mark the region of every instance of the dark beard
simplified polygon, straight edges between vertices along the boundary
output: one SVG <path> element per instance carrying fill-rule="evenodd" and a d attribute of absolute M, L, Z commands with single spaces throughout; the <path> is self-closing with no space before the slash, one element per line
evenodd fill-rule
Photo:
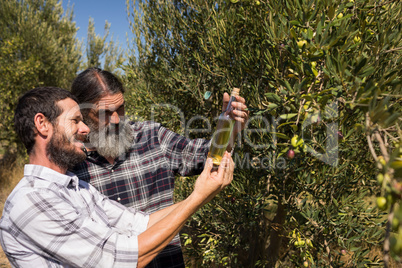
<path fill-rule="evenodd" d="M 121 120 L 118 125 L 118 130 L 116 134 L 116 126 L 111 124 L 104 127 L 99 128 L 98 125 L 91 120 L 87 120 L 87 124 L 91 131 L 88 136 L 91 146 L 95 147 L 99 154 L 105 157 L 109 157 L 114 159 L 128 152 L 131 147 L 134 140 L 134 137 L 132 129 L 128 121 L 126 120 Z"/>
<path fill-rule="evenodd" d="M 75 146 L 68 140 L 66 136 L 62 134 L 55 130 L 54 134 L 51 139 L 46 148 L 46 152 L 50 161 L 52 162 L 62 169 L 72 169 L 76 165 L 86 159 L 86 154 L 83 152 L 77 152 Z"/>

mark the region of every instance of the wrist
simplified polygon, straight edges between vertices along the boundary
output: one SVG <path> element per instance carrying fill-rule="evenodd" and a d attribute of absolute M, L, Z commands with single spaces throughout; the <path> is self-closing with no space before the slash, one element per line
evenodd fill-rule
<path fill-rule="evenodd" d="M 213 197 L 213 195 L 209 195 L 201 193 L 197 191 L 193 191 L 193 193 L 185 200 L 192 206 L 198 207 L 197 208 L 197 209 L 201 207 L 210 201 Z"/>

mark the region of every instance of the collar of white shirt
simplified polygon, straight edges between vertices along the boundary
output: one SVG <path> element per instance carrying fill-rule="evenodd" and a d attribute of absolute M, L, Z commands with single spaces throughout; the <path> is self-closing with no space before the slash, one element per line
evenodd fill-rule
<path fill-rule="evenodd" d="M 59 184 L 64 186 L 67 187 L 71 184 L 73 187 L 78 188 L 79 182 L 78 177 L 73 173 L 69 171 L 68 170 L 66 174 L 62 174 L 56 171 L 49 168 L 43 166 L 30 164 L 26 164 L 24 168 L 24 176 L 33 176 L 49 182 Z"/>

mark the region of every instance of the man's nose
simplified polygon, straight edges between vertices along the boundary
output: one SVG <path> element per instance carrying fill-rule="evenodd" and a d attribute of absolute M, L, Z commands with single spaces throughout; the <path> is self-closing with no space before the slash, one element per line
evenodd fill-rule
<path fill-rule="evenodd" d="M 83 122 L 82 121 L 80 122 L 79 131 L 78 129 L 79 134 L 84 135 L 88 135 L 90 131 L 89 127 Z"/>
<path fill-rule="evenodd" d="M 117 111 L 113 112 L 110 118 L 110 123 L 115 124 L 119 124 L 120 120 L 120 118 L 117 112 L 115 112 Z"/>

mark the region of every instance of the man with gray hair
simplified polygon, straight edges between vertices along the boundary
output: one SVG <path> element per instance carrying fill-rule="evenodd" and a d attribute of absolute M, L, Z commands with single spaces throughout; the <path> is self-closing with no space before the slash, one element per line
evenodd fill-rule
<path fill-rule="evenodd" d="M 158 123 L 149 121 L 141 122 L 129 122 L 125 117 L 124 87 L 118 78 L 109 72 L 98 68 L 89 68 L 78 75 L 73 82 L 71 92 L 78 98 L 85 121 L 91 130 L 89 137 L 88 156 L 86 161 L 75 167 L 73 171 L 81 179 L 90 183 L 103 194 L 116 201 L 126 206 L 150 213 L 157 211 L 173 204 L 174 179 L 176 174 L 186 176 L 200 174 L 207 158 L 210 140 L 196 139 L 191 140 L 167 129 Z M 169 246 L 154 259 L 148 267 L 184 267 L 184 263 L 178 234 Z M 233 105 L 233 116 L 244 128 L 244 122 L 249 118 L 244 98 L 237 96 Z M 225 96 L 229 100 L 227 92 Z"/>

